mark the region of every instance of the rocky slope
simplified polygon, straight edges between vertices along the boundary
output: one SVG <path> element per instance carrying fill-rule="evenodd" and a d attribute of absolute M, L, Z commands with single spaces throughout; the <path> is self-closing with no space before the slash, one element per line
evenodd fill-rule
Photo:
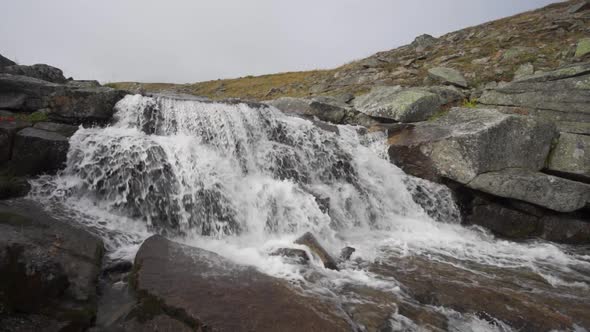
<path fill-rule="evenodd" d="M 552 70 L 565 65 L 581 61 L 588 46 L 588 41 L 583 41 L 588 35 L 588 22 L 590 16 L 584 4 L 577 0 L 571 0 L 554 4 L 544 8 L 461 30 L 436 38 L 426 35 L 418 37 L 412 44 L 376 54 L 365 59 L 352 62 L 335 69 L 277 74 L 179 85 L 158 83 L 113 83 L 113 86 L 134 91 L 146 91 L 150 92 L 173 91 L 204 96 L 215 99 L 232 98 L 242 98 L 260 100 L 282 97 L 300 97 L 322 95 L 337 95 L 343 93 L 361 94 L 378 85 L 422 86 L 430 80 L 429 70 L 436 67 L 453 68 L 463 73 L 469 87 L 482 89 L 490 82 L 510 81 L 516 76 L 539 70 Z M 578 43 L 582 46 L 578 52 Z"/>

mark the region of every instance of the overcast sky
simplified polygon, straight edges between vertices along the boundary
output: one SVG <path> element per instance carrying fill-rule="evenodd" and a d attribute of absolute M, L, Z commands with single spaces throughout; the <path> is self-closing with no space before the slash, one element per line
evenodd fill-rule
<path fill-rule="evenodd" d="M 269 73 L 332 67 L 411 42 L 415 36 L 426 33 L 436 36 L 459 29 L 546 5 L 557 0 L 170 0 L 164 1 L 142 0 L 0 0 L 2 11 L 0 22 L 0 53 L 23 64 L 46 63 L 63 69 L 66 76 L 72 76 L 77 79 L 97 79 L 103 82 L 114 81 L 170 82 L 182 83 Z"/>

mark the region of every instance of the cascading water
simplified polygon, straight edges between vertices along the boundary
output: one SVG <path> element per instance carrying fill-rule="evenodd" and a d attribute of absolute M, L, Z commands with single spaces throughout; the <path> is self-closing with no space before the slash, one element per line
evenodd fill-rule
<path fill-rule="evenodd" d="M 34 182 L 33 198 L 61 206 L 59 213 L 76 214 L 78 219 L 94 229 L 106 239 L 112 257 L 131 257 L 138 244 L 151 233 L 158 232 L 190 244 L 214 251 L 243 263 L 255 265 L 264 272 L 280 277 L 306 280 L 301 269 L 267 253 L 278 247 L 298 247 L 292 241 L 306 230 L 314 233 L 332 253 L 347 245 L 357 248 L 356 257 L 368 262 L 382 261 L 389 257 L 427 257 L 430 261 L 449 263 L 457 269 L 482 273 L 481 266 L 497 269 L 526 269 L 541 277 L 551 286 L 571 288 L 588 292 L 590 257 L 566 252 L 561 248 L 547 243 L 516 243 L 497 240 L 479 228 L 466 228 L 460 225 L 458 211 L 447 188 L 408 176 L 386 159 L 385 138 L 382 133 L 364 133 L 359 128 L 348 126 L 333 126 L 283 114 L 271 107 L 241 103 L 216 103 L 187 99 L 129 95 L 116 105 L 116 122 L 108 128 L 82 128 L 71 138 L 66 169 L 56 176 L 44 176 Z M 361 283 L 396 291 L 399 285 L 394 279 L 379 275 L 351 262 L 342 272 L 324 271 L 327 276 L 322 286 L 338 287 L 344 283 Z M 502 324 L 490 325 L 475 316 L 457 318 L 455 311 L 442 308 L 458 330 L 479 330 L 479 324 L 490 330 L 510 329 Z M 393 319 L 392 325 L 410 322 Z"/>

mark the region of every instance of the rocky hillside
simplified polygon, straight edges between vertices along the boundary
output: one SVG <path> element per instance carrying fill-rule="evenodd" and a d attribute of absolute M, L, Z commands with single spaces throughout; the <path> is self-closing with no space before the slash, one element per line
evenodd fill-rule
<path fill-rule="evenodd" d="M 566 65 L 582 61 L 590 46 L 588 41 L 590 13 L 584 10 L 588 4 L 573 0 L 558 3 L 533 11 L 453 32 L 437 38 L 426 35 L 418 37 L 412 44 L 376 54 L 368 58 L 353 62 L 331 70 L 285 73 L 254 77 L 250 76 L 235 79 L 219 80 L 181 85 L 157 83 L 113 83 L 112 86 L 134 91 L 173 91 L 208 97 L 213 99 L 240 98 L 259 100 L 272 99 L 285 96 L 300 97 L 315 95 L 335 95 L 345 92 L 357 95 L 367 91 L 373 86 L 382 85 L 420 86 L 429 83 L 429 69 L 442 66 L 455 69 L 463 73 L 469 86 L 473 88 L 482 88 L 489 82 L 511 81 L 514 77 L 540 70 L 547 71 Z"/>

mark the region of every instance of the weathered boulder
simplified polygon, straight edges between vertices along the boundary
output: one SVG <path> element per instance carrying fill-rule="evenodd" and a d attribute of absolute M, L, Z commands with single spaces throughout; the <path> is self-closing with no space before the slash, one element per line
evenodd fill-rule
<path fill-rule="evenodd" d="M 350 106 L 332 98 L 326 97 L 319 97 L 312 99 L 308 99 L 288 97 L 284 97 L 269 101 L 267 103 L 286 113 L 292 113 L 305 116 L 316 117 L 320 120 L 339 124 L 342 123 L 350 108 Z"/>
<path fill-rule="evenodd" d="M 578 121 L 590 122 L 590 64 L 582 64 L 561 68 L 555 71 L 538 73 L 520 78 L 513 82 L 501 86 L 495 89 L 485 91 L 479 100 L 480 104 L 515 107 L 517 111 L 521 113 L 527 109 L 538 110 L 530 113 L 534 115 L 538 115 L 552 120 L 580 122 Z"/>
<path fill-rule="evenodd" d="M 438 41 L 438 39 L 428 34 L 424 34 L 415 38 L 415 39 L 411 44 L 411 46 L 418 48 L 422 48 L 422 49 L 435 45 Z"/>
<path fill-rule="evenodd" d="M 547 166 L 548 170 L 562 174 L 566 176 L 583 179 L 590 180 L 590 136 L 565 133 L 561 133 L 559 138 L 552 151 Z"/>
<path fill-rule="evenodd" d="M 584 57 L 585 56 L 590 53 L 590 38 L 583 38 L 578 42 L 575 54 L 575 57 L 580 58 Z"/>
<path fill-rule="evenodd" d="M 0 68 L 3 67 L 15 65 L 17 64 L 13 61 L 5 57 L 0 54 Z"/>
<path fill-rule="evenodd" d="M 590 201 L 590 185 L 561 178 L 525 169 L 512 168 L 499 171 L 493 171 L 480 174 L 466 185 L 470 188 L 491 194 L 496 196 L 520 200 L 548 208 L 555 211 L 562 212 L 572 212 L 580 209 L 586 206 Z"/>
<path fill-rule="evenodd" d="M 377 118 L 402 122 L 411 122 L 424 121 L 440 110 L 441 102 L 440 98 L 434 93 L 422 89 L 414 88 L 404 89 L 398 86 L 393 87 L 376 87 L 372 89 L 370 93 L 357 97 L 354 101 L 355 108 L 361 112 L 372 117 Z"/>
<path fill-rule="evenodd" d="M 99 239 L 83 230 L 49 216 L 35 203 L 24 200 L 0 201 L 0 304 L 5 314 L 40 315 L 48 322 L 57 321 L 63 330 L 74 331 L 83 331 L 91 325 L 96 311 L 96 288 L 103 250 L 103 244 Z M 32 319 L 28 328 L 32 331 L 36 319 Z"/>
<path fill-rule="evenodd" d="M 12 154 L 11 167 L 16 174 L 21 175 L 34 175 L 42 173 L 51 173 L 56 171 L 63 167 L 67 158 L 67 153 L 69 148 L 68 137 L 56 132 L 48 131 L 36 128 L 25 128 L 17 133 L 15 136 Z"/>
<path fill-rule="evenodd" d="M 584 11 L 590 9 L 590 2 L 587 0 L 581 0 L 576 3 L 572 5 L 568 8 L 568 13 L 573 14 Z"/>
<path fill-rule="evenodd" d="M 427 91 L 438 95 L 441 104 L 444 105 L 450 104 L 464 100 L 466 97 L 465 93 L 460 89 L 454 86 L 430 86 L 423 89 Z"/>
<path fill-rule="evenodd" d="M 483 109 L 453 108 L 449 113 L 433 121 L 421 123 L 389 132 L 389 153 L 391 160 L 409 174 L 436 181 L 443 177 L 465 184 L 469 183 L 479 174 L 510 168 L 524 168 L 534 170 L 542 170 L 550 148 L 551 142 L 556 133 L 552 123 L 533 118 L 501 113 L 495 110 Z"/>
<path fill-rule="evenodd" d="M 117 102 L 125 96 L 126 92 L 102 86 L 100 87 L 88 88 L 68 89 L 64 90 L 63 93 L 52 96 L 49 103 L 50 112 L 48 117 L 54 121 L 72 124 L 92 124 L 96 123 L 103 124 L 110 121 L 114 113 L 114 107 Z"/>
<path fill-rule="evenodd" d="M 65 83 L 66 79 L 60 69 L 44 64 L 36 64 L 31 66 L 23 65 L 17 65 L 7 66 L 0 69 L 0 73 L 26 76 L 35 78 L 49 82 L 56 83 Z"/>
<path fill-rule="evenodd" d="M 6 74 L 0 74 L 0 109 L 31 112 L 48 107 L 50 98 L 53 94 L 63 90 L 62 86 L 31 77 Z"/>
<path fill-rule="evenodd" d="M 205 329 L 219 331 L 350 331 L 354 330 L 337 307 L 314 297 L 306 297 L 298 293 L 285 281 L 262 274 L 252 267 L 239 265 L 211 252 L 174 243 L 159 236 L 153 236 L 144 242 L 136 256 L 133 280 L 140 302 L 129 318 L 137 317 L 143 320 L 153 320 L 159 315 L 165 314 L 195 330 Z"/>
<path fill-rule="evenodd" d="M 450 68 L 440 67 L 436 67 L 428 70 L 428 74 L 430 78 L 438 82 L 445 84 L 449 84 L 457 86 L 463 88 L 468 88 L 468 83 L 463 75 L 457 70 Z"/>
<path fill-rule="evenodd" d="M 27 195 L 30 189 L 30 185 L 26 179 L 20 177 L 6 176 L 0 176 L 0 200 L 5 199 L 18 197 L 22 197 Z"/>
<path fill-rule="evenodd" d="M 561 243 L 574 244 L 590 244 L 590 221 L 586 218 L 571 216 L 550 215 L 541 218 L 540 223 L 542 226 L 542 232 L 541 237 L 547 240 Z"/>

